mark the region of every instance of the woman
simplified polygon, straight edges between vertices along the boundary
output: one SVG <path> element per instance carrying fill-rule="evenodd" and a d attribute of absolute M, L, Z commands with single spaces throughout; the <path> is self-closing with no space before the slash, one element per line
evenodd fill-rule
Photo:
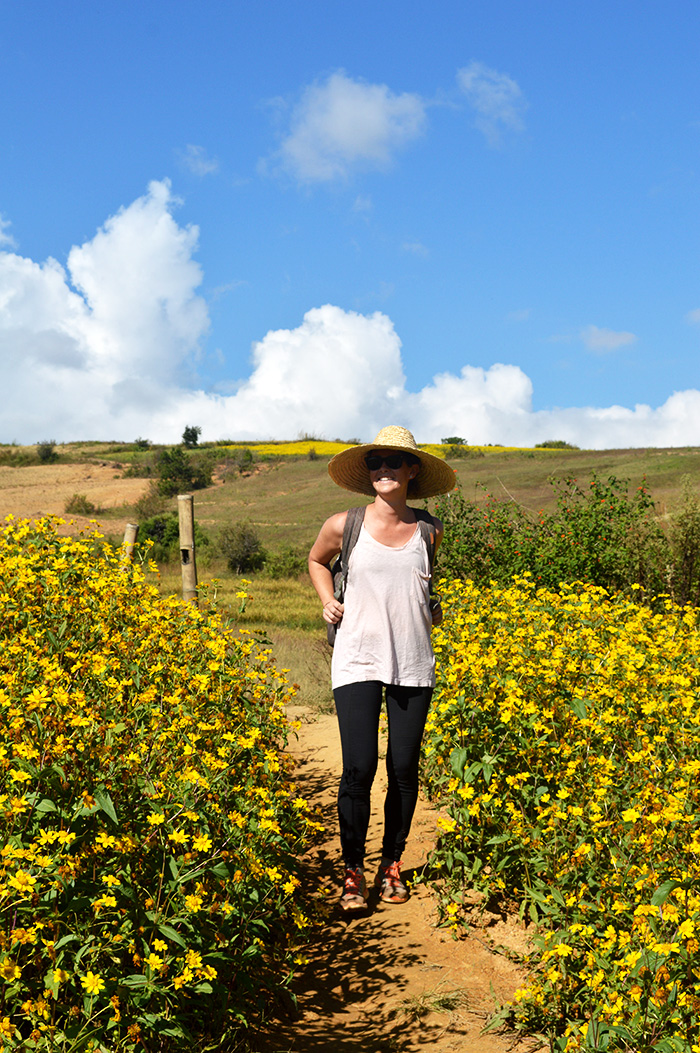
<path fill-rule="evenodd" d="M 339 907 L 346 912 L 362 911 L 368 905 L 363 866 L 370 811 L 370 792 L 378 761 L 378 729 L 383 690 L 386 694 L 388 729 L 387 759 L 388 787 L 384 808 L 384 832 L 381 861 L 375 883 L 382 901 L 401 904 L 409 897 L 399 868 L 417 799 L 420 746 L 435 679 L 435 663 L 430 638 L 431 627 L 442 619 L 439 604 L 430 604 L 431 567 L 428 550 L 414 510 L 407 505 L 407 497 L 422 498 L 449 491 L 454 486 L 455 474 L 443 460 L 419 450 L 410 431 L 392 425 L 381 430 L 373 443 L 352 447 L 333 457 L 328 468 L 331 478 L 343 488 L 375 498 L 365 511 L 363 524 L 349 560 L 343 603 L 335 597 L 330 562 L 341 550 L 347 512 L 339 513 L 325 521 L 309 555 L 309 574 L 323 606 L 324 621 L 338 626 L 332 663 L 332 684 L 341 737 L 343 768 L 338 798 L 341 845 L 346 870 Z M 436 549 L 444 530 L 439 520 L 429 515 L 432 538 Z"/>

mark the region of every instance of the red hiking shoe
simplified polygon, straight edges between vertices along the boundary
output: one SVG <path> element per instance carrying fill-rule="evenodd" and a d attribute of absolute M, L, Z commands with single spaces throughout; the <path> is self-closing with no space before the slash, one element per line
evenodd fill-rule
<path fill-rule="evenodd" d="M 374 884 L 380 889 L 379 896 L 382 901 L 392 903 L 404 903 L 409 897 L 409 892 L 401 877 L 400 870 L 401 865 L 400 861 L 395 861 L 390 864 L 381 864 Z"/>

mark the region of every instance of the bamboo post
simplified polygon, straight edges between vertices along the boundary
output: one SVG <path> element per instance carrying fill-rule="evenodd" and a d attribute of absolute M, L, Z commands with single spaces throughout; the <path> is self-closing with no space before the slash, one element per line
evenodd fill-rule
<path fill-rule="evenodd" d="M 131 562 L 138 533 L 139 528 L 138 524 L 128 523 L 126 525 L 122 549 L 122 562 L 126 563 Z"/>
<path fill-rule="evenodd" d="M 185 602 L 197 603 L 197 578 L 195 556 L 194 525 L 194 501 L 192 495 L 178 495 L 179 536 L 180 544 L 183 597 Z"/>

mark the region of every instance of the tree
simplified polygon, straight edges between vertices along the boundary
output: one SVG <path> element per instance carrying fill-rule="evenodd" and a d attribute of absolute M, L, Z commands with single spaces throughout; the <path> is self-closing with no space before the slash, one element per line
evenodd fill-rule
<path fill-rule="evenodd" d="M 196 447 L 202 430 L 200 426 L 186 426 L 182 436 L 182 442 L 185 447 L 190 448 Z"/>

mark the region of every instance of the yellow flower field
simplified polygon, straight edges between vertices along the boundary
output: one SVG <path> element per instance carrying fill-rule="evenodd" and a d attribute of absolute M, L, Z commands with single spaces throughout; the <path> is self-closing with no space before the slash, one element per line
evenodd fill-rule
<path fill-rule="evenodd" d="M 3 573 L 0 588 L 0 808 L 4 822 L 0 866 L 0 1039 L 7 1050 L 109 1051 L 237 1048 L 239 1034 L 257 1026 L 289 979 L 307 921 L 295 863 L 314 827 L 305 800 L 298 796 L 283 748 L 288 730 L 283 707 L 291 691 L 265 651 L 249 636 L 233 634 L 215 613 L 204 613 L 173 598 L 162 599 L 142 568 L 125 565 L 97 534 L 86 538 L 58 537 L 53 522 L 8 522 L 0 538 Z"/>
<path fill-rule="evenodd" d="M 548 1034 L 551 1050 L 688 1051 L 699 1050 L 700 990 L 700 633 L 697 609 L 677 608 L 662 599 L 652 608 L 607 595 L 603 589 L 578 584 L 553 592 L 537 588 L 527 576 L 505 587 L 476 588 L 471 582 L 442 583 L 446 620 L 434 634 L 439 666 L 438 685 L 426 735 L 425 772 L 431 795 L 444 806 L 434 863 L 441 875 L 442 915 L 458 930 L 465 912 L 464 890 L 474 886 L 516 903 L 538 924 L 540 951 L 533 960 L 530 981 L 517 995 L 511 1014 L 519 1026 Z"/>

